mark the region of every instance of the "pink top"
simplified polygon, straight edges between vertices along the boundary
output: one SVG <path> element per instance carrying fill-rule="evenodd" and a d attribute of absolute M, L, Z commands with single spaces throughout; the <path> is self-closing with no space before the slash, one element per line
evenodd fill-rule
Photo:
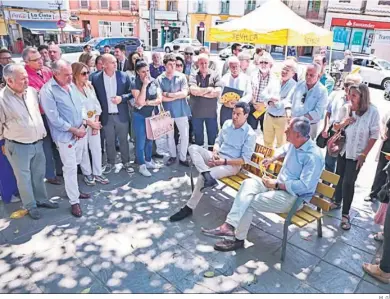
<path fill-rule="evenodd" d="M 45 66 L 42 67 L 41 74 L 39 74 L 34 70 L 30 67 L 26 65 L 25 68 L 27 72 L 29 80 L 29 86 L 33 88 L 39 93 L 40 90 L 46 82 L 47 82 L 51 79 L 53 75 L 51 70 Z M 41 114 L 45 114 L 41 107 L 39 104 L 39 106 Z"/>

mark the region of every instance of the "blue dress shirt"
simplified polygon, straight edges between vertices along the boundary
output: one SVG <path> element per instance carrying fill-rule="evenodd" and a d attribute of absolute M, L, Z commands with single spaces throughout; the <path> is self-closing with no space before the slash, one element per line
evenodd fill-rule
<path fill-rule="evenodd" d="M 219 145 L 220 149 L 219 153 L 224 156 L 234 159 L 243 158 L 246 164 L 251 161 L 251 158 L 256 146 L 256 134 L 250 126 L 246 123 L 241 127 L 236 129 L 233 124 L 233 120 L 227 120 L 224 124 L 215 141 Z"/>
<path fill-rule="evenodd" d="M 328 95 L 330 95 L 334 88 L 335 82 L 335 80 L 329 75 L 325 73 L 321 76 L 320 80 L 321 84 L 327 89 Z"/>
<path fill-rule="evenodd" d="M 292 144 L 288 143 L 282 147 L 278 149 L 275 156 L 284 157 L 284 162 L 281 170 L 277 178 L 278 183 L 282 183 L 285 184 L 287 192 L 302 199 L 307 202 L 311 202 L 310 201 L 315 192 L 324 167 L 324 157 L 320 149 L 313 140 L 310 139 L 299 148 L 295 148 Z"/>
<path fill-rule="evenodd" d="M 83 119 L 82 114 L 83 106 L 80 97 L 75 95 L 73 89 L 69 85 L 69 92 L 60 86 L 54 78 L 53 78 L 43 86 L 40 92 L 40 103 L 44 111 L 47 118 L 51 134 L 54 142 L 68 142 L 73 139 L 73 134 L 68 130 L 72 127 L 78 128 L 82 125 Z"/>

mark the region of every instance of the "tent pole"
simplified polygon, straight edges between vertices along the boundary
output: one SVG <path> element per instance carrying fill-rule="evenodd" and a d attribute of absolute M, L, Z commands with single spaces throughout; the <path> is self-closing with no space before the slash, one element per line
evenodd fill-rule
<path fill-rule="evenodd" d="M 287 59 L 288 49 L 288 45 L 286 45 L 285 50 L 285 59 Z"/>
<path fill-rule="evenodd" d="M 333 44 L 330 49 L 329 60 L 329 74 L 332 70 L 331 68 L 332 64 L 332 56 Z"/>

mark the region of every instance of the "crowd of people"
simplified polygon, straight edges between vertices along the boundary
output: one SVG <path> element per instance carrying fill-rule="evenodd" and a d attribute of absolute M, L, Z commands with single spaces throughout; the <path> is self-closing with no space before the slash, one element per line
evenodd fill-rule
<path fill-rule="evenodd" d="M 151 170 L 162 166 L 155 161 L 162 158 L 167 167 L 176 163 L 189 168 L 191 160 L 199 174 L 192 196 L 182 209 L 170 217 L 170 221 L 179 221 L 191 215 L 205 192 L 215 187 L 218 179 L 238 173 L 243 165 L 250 161 L 261 130 L 265 146 L 276 149 L 276 156 L 262 161 L 265 168 L 277 160 L 285 160 L 277 178 L 251 178 L 243 182 L 224 224 L 217 228 L 202 230 L 207 236 L 230 237 L 214 245 L 216 250 L 227 251 L 242 248 L 252 219 L 252 210 L 287 214 L 297 199 L 302 204 L 310 202 L 324 168 L 341 176 L 331 209 L 342 209 L 341 229 L 351 230 L 350 212 L 357 176 L 376 141 L 382 140 L 381 152 L 389 152 L 390 116 L 380 121 L 378 109 L 371 103 L 369 90 L 358 74 L 343 73 L 343 90 L 334 90 L 335 81 L 325 72 L 327 63 L 325 55 L 315 55 L 312 63 L 308 64 L 303 75 L 299 75 L 296 57 L 288 57 L 282 64 L 280 74 L 273 72 L 273 57 L 262 48 L 257 51 L 252 64 L 250 55 L 241 51 L 241 44 L 232 44 L 232 53 L 220 71 L 215 62 L 211 60 L 208 48 L 203 46 L 197 56 L 192 47 L 184 48 L 184 56 L 176 48 L 162 57 L 160 53 L 152 53 L 150 64 L 141 47 L 127 57 L 124 45 L 116 45 L 113 52 L 107 45 L 102 55 L 95 57 L 87 45 L 78 62 L 71 64 L 61 58 L 61 50 L 57 44 L 37 48 L 27 47 L 22 52 L 23 64 L 11 63 L 11 54 L 6 50 L 0 50 L 0 69 L 5 87 L 0 90 L 0 139 L 6 140 L 3 150 L 13 168 L 23 205 L 32 219 L 40 219 L 39 208 L 58 208 L 58 204 L 48 201 L 45 182 L 61 186 L 63 182 L 70 202 L 72 216 L 81 217 L 80 199 L 89 198 L 89 194 L 81 192 L 78 180 L 78 170 L 82 173 L 84 183 L 89 186 L 110 183 L 106 175 L 112 172 L 119 163 L 127 173 L 134 173 L 135 164 L 131 163 L 129 141 L 134 143 L 136 163 L 140 174 L 146 177 L 152 176 Z M 386 203 L 382 203 L 375 221 L 385 226 L 384 232 L 378 232 L 374 238 L 385 243 L 384 255 L 379 265 L 364 264 L 365 270 L 384 282 L 390 283 L 390 226 L 390 218 Z M 148 139 L 148 119 L 166 110 L 174 124 L 174 130 L 155 140 Z M 375 201 L 386 182 L 386 155 L 380 152 L 378 168 L 372 190 L 366 200 Z M 329 143 L 336 134 L 342 135 L 345 142 L 337 144 L 338 150 L 328 147 L 325 155 L 318 145 L 319 137 Z M 225 88 L 241 93 L 239 97 L 221 101 Z"/>

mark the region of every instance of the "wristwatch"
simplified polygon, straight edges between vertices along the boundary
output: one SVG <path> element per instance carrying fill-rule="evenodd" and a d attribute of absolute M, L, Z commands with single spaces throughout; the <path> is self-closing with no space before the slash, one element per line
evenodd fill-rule
<path fill-rule="evenodd" d="M 279 184 L 280 183 L 276 182 L 275 187 L 276 190 L 279 190 Z"/>
<path fill-rule="evenodd" d="M 225 157 L 224 162 L 225 167 L 227 164 L 227 159 Z"/>

